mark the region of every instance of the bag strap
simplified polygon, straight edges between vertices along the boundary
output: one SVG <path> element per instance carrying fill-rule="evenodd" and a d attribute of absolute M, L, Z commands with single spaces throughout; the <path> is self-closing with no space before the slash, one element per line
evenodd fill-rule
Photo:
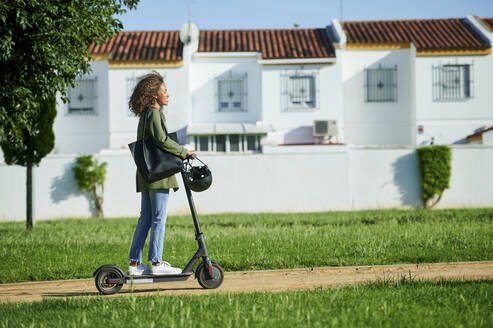
<path fill-rule="evenodd" d="M 142 145 L 143 159 L 147 169 L 149 169 L 148 165 L 146 161 L 146 150 L 144 137 L 145 137 L 146 119 L 148 109 L 146 107 L 146 111 L 142 114 L 144 114 L 144 121 L 142 131 Z"/>
<path fill-rule="evenodd" d="M 144 140 L 145 134 L 146 122 L 147 110 L 147 108 L 143 114 L 144 116 L 144 121 L 142 131 L 142 138 L 140 139 Z"/>

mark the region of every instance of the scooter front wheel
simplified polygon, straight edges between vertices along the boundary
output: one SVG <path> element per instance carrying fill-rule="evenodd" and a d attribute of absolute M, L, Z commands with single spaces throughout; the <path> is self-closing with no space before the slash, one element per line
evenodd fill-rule
<path fill-rule="evenodd" d="M 224 277 L 224 273 L 222 268 L 214 260 L 212 263 L 212 275 L 210 275 L 209 270 L 207 264 L 203 262 L 197 269 L 197 279 L 199 283 L 203 288 L 208 289 L 213 289 L 217 288 L 222 284 Z"/>
<path fill-rule="evenodd" d="M 95 278 L 95 283 L 97 288 L 102 294 L 109 295 L 117 293 L 121 289 L 123 285 L 122 283 L 114 283 L 110 280 L 121 280 L 123 277 L 120 271 L 114 268 L 104 268 L 99 272 Z"/>

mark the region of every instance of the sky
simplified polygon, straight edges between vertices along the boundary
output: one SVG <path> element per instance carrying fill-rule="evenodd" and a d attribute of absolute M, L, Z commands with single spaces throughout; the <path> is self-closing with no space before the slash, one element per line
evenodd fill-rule
<path fill-rule="evenodd" d="M 140 0 L 136 10 L 132 10 L 118 17 L 122 22 L 125 30 L 179 30 L 188 19 L 188 1 L 191 6 L 191 20 L 201 29 L 240 29 L 263 28 L 291 28 L 296 24 L 303 28 L 323 27 L 330 24 L 330 20 L 334 18 L 341 19 L 341 0 L 251 0 L 245 1 L 231 0 Z M 464 17 L 470 14 L 482 17 L 493 17 L 493 0 L 374 0 L 370 1 L 360 0 L 342 0 L 342 20 L 373 20 L 396 19 L 443 18 Z"/>

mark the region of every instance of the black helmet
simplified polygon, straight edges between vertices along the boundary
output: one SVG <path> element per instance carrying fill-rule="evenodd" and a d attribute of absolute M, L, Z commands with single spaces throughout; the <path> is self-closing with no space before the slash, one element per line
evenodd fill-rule
<path fill-rule="evenodd" d="M 199 159 L 195 157 L 197 159 L 204 165 L 202 166 L 192 166 L 190 158 L 186 160 L 184 166 L 184 175 L 186 184 L 192 191 L 199 192 L 207 190 L 212 184 L 212 174 L 207 165 Z"/>

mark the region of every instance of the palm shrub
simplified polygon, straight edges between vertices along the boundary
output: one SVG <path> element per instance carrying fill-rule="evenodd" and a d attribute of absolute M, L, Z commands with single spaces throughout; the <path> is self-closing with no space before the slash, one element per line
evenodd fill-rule
<path fill-rule="evenodd" d="M 419 165 L 421 176 L 422 197 L 424 208 L 432 208 L 439 202 L 445 189 L 449 188 L 451 172 L 451 160 L 452 156 L 450 147 L 442 145 L 429 146 L 421 147 L 417 149 L 419 161 Z"/>
<path fill-rule="evenodd" d="M 84 155 L 77 157 L 76 166 L 73 168 L 74 176 L 81 191 L 89 193 L 97 212 L 97 217 L 104 217 L 103 208 L 103 203 L 104 185 L 106 174 L 106 169 L 107 163 L 105 162 L 100 163 L 90 155 Z"/>

